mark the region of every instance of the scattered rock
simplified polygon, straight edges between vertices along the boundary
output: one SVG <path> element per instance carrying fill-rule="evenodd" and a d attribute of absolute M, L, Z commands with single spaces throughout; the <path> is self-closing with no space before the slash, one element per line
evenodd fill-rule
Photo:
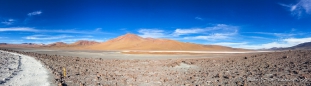
<path fill-rule="evenodd" d="M 275 79 L 300 79 L 306 82 L 293 81 L 294 85 L 305 85 L 305 83 L 310 83 L 311 73 L 310 65 L 311 55 L 311 50 L 299 51 L 264 53 L 226 58 L 206 58 L 184 59 L 153 60 L 146 60 L 142 59 L 134 60 L 117 60 L 107 59 L 85 58 L 73 57 L 69 56 L 51 55 L 17 51 L 7 50 L 8 51 L 28 55 L 34 57 L 46 65 L 45 66 L 55 75 L 55 84 L 62 86 L 66 85 L 71 86 L 95 86 L 99 85 L 106 86 L 124 85 L 131 86 L 144 85 L 157 86 L 161 85 L 166 86 L 172 85 L 176 86 L 187 85 L 191 86 L 200 85 L 210 85 L 214 86 L 223 85 L 251 85 L 249 86 L 258 85 L 288 85 L 288 83 L 274 82 L 260 82 L 260 79 L 264 78 Z M 0 58 L 0 70 L 11 71 L 19 68 L 1 66 L 2 65 L 19 63 L 17 62 L 7 62 L 9 61 L 17 60 L 20 58 Z M 289 58 L 289 56 L 300 56 L 303 58 Z M 1 52 L 0 54 L 5 54 L 0 56 L 6 56 L 5 52 Z M 65 74 L 62 68 L 66 67 L 66 72 Z M 6 81 L 4 80 L 0 81 L 0 85 Z M 9 73 L 0 71 L 0 74 Z M 11 72 L 12 75 L 16 74 L 15 72 Z"/>

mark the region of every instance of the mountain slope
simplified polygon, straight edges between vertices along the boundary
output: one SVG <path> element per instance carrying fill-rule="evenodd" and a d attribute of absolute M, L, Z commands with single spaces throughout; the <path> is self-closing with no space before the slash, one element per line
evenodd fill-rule
<path fill-rule="evenodd" d="M 78 40 L 80 41 L 76 41 L 76 42 L 71 44 L 67 44 L 63 42 L 59 42 L 53 43 L 42 47 L 47 47 L 54 48 L 52 47 L 57 48 L 71 48 L 83 46 L 87 46 L 97 44 L 99 44 L 99 42 L 92 41 L 82 40 Z"/>
<path fill-rule="evenodd" d="M 83 47 L 84 49 L 99 50 L 244 50 L 242 49 L 237 49 L 223 46 L 213 45 L 203 45 L 190 43 L 186 43 L 173 40 L 165 39 L 144 38 L 138 36 L 134 34 L 129 34 L 129 33 L 122 36 L 120 36 L 116 38 L 103 43 L 91 45 L 92 46 L 87 46 Z"/>
<path fill-rule="evenodd" d="M 99 44 L 99 42 L 94 41 L 80 40 L 76 42 L 69 45 L 77 46 L 81 46 L 82 44 L 82 46 L 87 45 Z"/>
<path fill-rule="evenodd" d="M 60 47 L 67 46 L 67 44 L 63 42 L 55 42 L 57 43 L 53 43 L 46 46 L 55 47 Z"/>
<path fill-rule="evenodd" d="M 271 48 L 268 50 L 304 50 L 311 49 L 311 42 L 306 42 L 304 43 L 303 43 L 290 47 L 279 48 L 273 47 L 275 48 Z"/>
<path fill-rule="evenodd" d="M 291 49 L 295 50 L 302 49 L 311 49 L 311 42 L 307 42 L 299 44 L 298 45 L 286 48 L 284 49 Z"/>

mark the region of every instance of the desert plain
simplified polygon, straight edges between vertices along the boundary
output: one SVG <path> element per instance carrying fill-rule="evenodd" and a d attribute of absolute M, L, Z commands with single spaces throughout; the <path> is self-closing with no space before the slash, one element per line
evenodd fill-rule
<path fill-rule="evenodd" d="M 55 86 L 311 86 L 311 50 L 280 50 L 276 51 L 272 50 L 265 51 L 237 49 L 219 46 L 208 46 L 165 40 L 152 39 L 141 38 L 131 34 L 128 34 L 106 42 L 92 46 L 73 47 L 68 45 L 43 47 L 16 47 L 4 46 L 0 47 L 1 51 L 1 60 L 0 70 L 1 74 L 0 84 L 5 86 L 10 85 Z M 129 44 L 124 47 L 119 46 L 113 50 L 111 46 L 118 46 L 113 44 L 121 45 L 121 42 Z M 172 47 L 168 48 L 166 47 L 169 41 Z M 137 50 L 122 50 L 126 47 L 128 49 L 139 49 Z M 196 50 L 192 49 L 191 46 L 200 49 Z M 146 43 L 154 46 L 145 46 Z M 25 84 L 28 80 L 32 82 Z M 98 47 L 101 49 L 92 49 Z M 134 42 L 130 41 L 137 40 Z"/>
<path fill-rule="evenodd" d="M 310 85 L 311 71 L 310 67 L 311 65 L 311 50 L 282 51 L 237 53 L 225 53 L 217 52 L 219 53 L 181 54 L 126 54 L 116 51 L 69 51 L 33 49 L 21 48 L 22 49 L 14 48 L 1 48 L 2 50 L 30 56 L 41 62 L 48 71 L 52 74 L 52 78 L 48 81 L 54 85 L 81 86 L 171 86 L 169 85 L 178 86 L 204 86 L 209 85 L 213 86 L 218 85 L 237 85 L 241 86 L 266 85 Z M 0 83 L 4 84 L 7 83 L 3 81 Z M 66 70 L 64 77 L 64 67 Z"/>

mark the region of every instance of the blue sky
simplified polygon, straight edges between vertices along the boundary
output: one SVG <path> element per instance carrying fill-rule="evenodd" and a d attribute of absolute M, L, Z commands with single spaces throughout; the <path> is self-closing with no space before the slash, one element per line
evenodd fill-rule
<path fill-rule="evenodd" d="M 133 33 L 143 37 L 162 38 L 178 40 L 184 42 L 190 42 L 200 44 L 212 44 L 228 46 L 238 48 L 256 49 L 276 47 L 287 47 L 302 43 L 311 41 L 311 0 L 26 0 L 0 0 L 0 42 L 11 43 L 44 43 L 46 44 L 60 41 L 68 43 L 72 43 L 78 40 L 91 40 L 103 42 L 112 38 L 128 33 Z"/>

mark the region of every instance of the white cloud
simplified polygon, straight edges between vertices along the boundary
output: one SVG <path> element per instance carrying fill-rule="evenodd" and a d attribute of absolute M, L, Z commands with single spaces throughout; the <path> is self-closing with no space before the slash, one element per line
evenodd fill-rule
<path fill-rule="evenodd" d="M 8 21 L 16 21 L 13 19 L 8 19 Z"/>
<path fill-rule="evenodd" d="M 46 33 L 44 32 L 49 33 L 72 33 L 87 34 L 94 34 L 94 33 L 99 34 L 109 34 L 111 33 L 107 33 L 99 31 L 93 32 L 95 31 L 89 31 L 93 33 L 90 33 L 86 32 L 88 31 L 78 31 L 73 29 L 61 30 L 54 30 L 56 29 L 52 30 L 47 30 L 37 29 L 29 27 L 10 27 L 6 28 L 0 28 L 0 32 L 10 31 L 14 31 L 27 32 L 39 32 Z"/>
<path fill-rule="evenodd" d="M 229 39 L 233 37 L 233 36 L 237 34 L 237 31 L 233 32 L 229 32 L 223 33 L 216 33 L 204 36 L 200 36 L 188 37 L 184 37 L 184 39 L 193 40 L 211 40 L 209 41 L 220 40 Z"/>
<path fill-rule="evenodd" d="M 193 28 L 191 29 L 176 29 L 174 33 L 173 32 L 173 36 L 176 36 L 188 34 L 201 33 L 206 31 L 206 29 L 197 28 Z"/>
<path fill-rule="evenodd" d="M 24 40 L 25 38 L 27 42 L 32 43 L 40 43 L 49 44 L 57 42 L 72 43 L 73 43 L 80 40 L 86 40 L 90 41 L 103 42 L 107 40 L 106 38 L 102 38 L 98 39 L 92 37 L 94 36 L 73 36 L 64 34 L 62 35 L 34 35 L 22 37 Z M 21 41 L 20 43 L 22 43 Z"/>
<path fill-rule="evenodd" d="M 233 38 L 234 36 L 238 34 L 238 27 L 236 26 L 232 26 L 224 24 L 218 24 L 212 27 L 200 28 L 195 28 L 183 29 L 177 28 L 173 33 L 165 32 L 164 30 L 154 29 L 147 29 L 143 28 L 139 30 L 138 29 L 139 36 L 146 38 L 146 37 L 157 38 L 166 38 L 182 40 L 210 40 L 214 41 L 218 40 L 229 39 Z M 182 36 L 185 35 L 187 36 Z M 175 37 L 170 37 L 173 36 Z"/>
<path fill-rule="evenodd" d="M 128 29 L 126 28 L 121 28 L 120 30 L 126 31 Z"/>
<path fill-rule="evenodd" d="M 8 39 L 10 37 L 0 37 L 0 39 Z"/>
<path fill-rule="evenodd" d="M 103 29 L 101 28 L 96 28 L 95 31 L 101 31 Z"/>
<path fill-rule="evenodd" d="M 234 36 L 238 34 L 238 28 L 237 26 L 233 26 L 222 24 L 218 24 L 212 27 L 200 28 L 184 29 L 176 29 L 174 33 L 173 32 L 173 36 L 187 35 L 188 34 L 193 36 L 187 36 L 183 38 L 185 39 L 190 40 L 207 40 L 214 41 L 219 40 L 230 39 L 234 37 Z M 194 36 L 192 35 L 196 35 Z"/>
<path fill-rule="evenodd" d="M 72 37 L 74 36 L 62 35 L 55 36 L 41 35 L 33 35 L 31 36 L 24 37 L 24 39 L 37 40 L 47 40 L 60 39 Z"/>
<path fill-rule="evenodd" d="M 171 35 L 176 36 L 191 34 L 198 34 L 207 33 L 205 32 L 210 33 L 219 33 L 226 32 L 230 32 L 238 30 L 238 27 L 234 26 L 232 26 L 224 24 L 218 24 L 212 27 L 200 28 L 181 29 L 179 29 L 179 28 L 175 30 L 175 32 Z"/>
<path fill-rule="evenodd" d="M 75 33 L 88 34 L 93 34 L 93 32 L 91 33 L 86 32 L 88 31 L 84 31 L 70 30 L 38 30 L 41 32 L 48 32 L 61 33 Z"/>
<path fill-rule="evenodd" d="M 0 28 L 0 32 L 9 31 L 22 31 L 31 32 L 35 32 L 40 31 L 33 28 L 25 27 L 11 27 L 9 28 Z"/>
<path fill-rule="evenodd" d="M 220 45 L 227 46 L 231 46 L 244 45 L 248 43 L 246 42 L 239 42 L 241 43 L 235 42 L 222 42 L 218 43 L 214 43 L 214 45 Z"/>
<path fill-rule="evenodd" d="M 6 20 L 0 23 L 7 25 L 11 25 L 16 21 L 13 19 L 10 19 Z"/>
<path fill-rule="evenodd" d="M 307 42 L 311 42 L 311 37 L 307 38 L 290 38 L 282 40 L 290 44 L 297 44 Z"/>
<path fill-rule="evenodd" d="M 266 40 L 274 40 L 271 38 L 262 37 L 258 36 L 246 36 L 253 39 L 263 40 L 261 39 Z"/>
<path fill-rule="evenodd" d="M 29 16 L 39 15 L 42 14 L 42 11 L 35 11 L 30 13 L 26 14 Z"/>
<path fill-rule="evenodd" d="M 267 49 L 275 47 L 287 47 L 291 46 L 286 43 L 280 42 L 269 42 L 271 43 L 259 44 L 247 44 L 234 46 L 238 48 L 253 49 Z"/>
<path fill-rule="evenodd" d="M 138 35 L 145 38 L 147 37 L 156 38 L 160 38 L 165 37 L 164 31 L 163 30 L 155 29 L 140 29 L 138 32 L 142 35 Z"/>
<path fill-rule="evenodd" d="M 90 38 L 95 37 L 91 35 L 87 35 L 85 36 L 81 36 L 83 37 Z"/>
<path fill-rule="evenodd" d="M 0 32 L 11 31 L 16 31 L 31 32 L 49 32 L 64 33 L 86 33 L 82 31 L 70 30 L 41 30 L 33 28 L 27 27 L 10 27 L 8 28 L 0 28 Z"/>
<path fill-rule="evenodd" d="M 243 32 L 246 33 L 252 33 L 257 34 L 270 35 L 283 38 L 286 37 L 292 37 L 298 34 L 286 33 L 278 33 L 264 32 Z"/>
<path fill-rule="evenodd" d="M 195 17 L 196 20 L 203 20 L 203 18 L 199 17 Z"/>
<path fill-rule="evenodd" d="M 307 13 L 305 14 L 311 14 L 311 0 L 301 0 L 296 4 L 292 5 L 280 4 L 282 6 L 288 7 L 289 9 L 290 12 L 291 10 L 291 14 L 298 17 L 299 19 L 303 14 Z"/>
<path fill-rule="evenodd" d="M 233 47 L 236 48 L 254 49 L 267 49 L 275 47 L 289 47 L 297 45 L 303 43 L 307 42 L 311 42 L 311 37 L 307 37 L 305 38 L 291 38 L 283 39 L 279 41 L 272 42 L 260 44 L 250 44 L 247 42 L 237 43 L 233 43 L 227 42 L 229 43 L 225 43 L 219 42 L 221 43 L 214 43 L 220 45 Z"/>
<path fill-rule="evenodd" d="M 15 44 L 19 44 L 24 42 L 24 40 L 0 40 L 0 42 L 5 43 Z"/>

